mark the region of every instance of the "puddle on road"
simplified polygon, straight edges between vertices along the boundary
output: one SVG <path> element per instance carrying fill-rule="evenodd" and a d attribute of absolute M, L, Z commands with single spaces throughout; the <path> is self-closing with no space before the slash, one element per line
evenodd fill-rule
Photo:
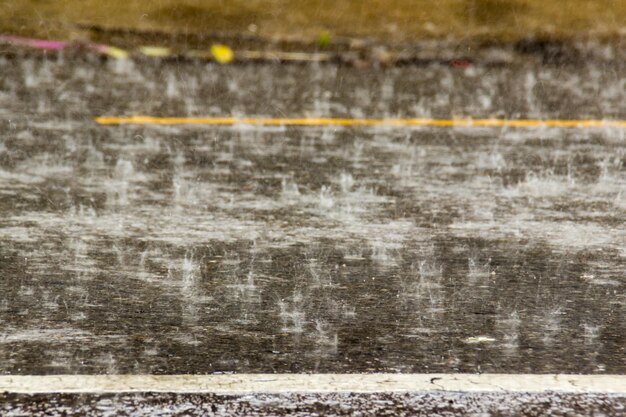
<path fill-rule="evenodd" d="M 134 373 L 279 372 L 549 372 L 622 373 L 626 370 L 625 280 L 626 262 L 626 161 L 624 130 L 530 129 L 253 128 L 96 126 L 90 117 L 102 114 L 196 115 L 446 117 L 453 115 L 525 117 L 619 117 L 625 91 L 620 71 L 601 71 L 592 65 L 563 69 L 544 67 L 458 70 L 437 66 L 375 72 L 327 66 L 260 66 L 220 67 L 195 64 L 152 66 L 124 61 L 114 63 L 1 60 L 0 104 L 6 117 L 0 147 L 0 373 Z"/>

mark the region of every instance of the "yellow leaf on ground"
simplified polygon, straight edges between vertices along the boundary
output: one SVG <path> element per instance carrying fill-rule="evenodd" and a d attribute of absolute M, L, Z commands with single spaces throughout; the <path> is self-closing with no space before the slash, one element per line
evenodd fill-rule
<path fill-rule="evenodd" d="M 170 48 L 151 46 L 144 46 L 140 48 L 140 50 L 143 55 L 154 57 L 164 57 L 169 56 L 171 53 Z"/>
<path fill-rule="evenodd" d="M 116 47 L 108 46 L 104 49 L 104 53 L 114 58 L 119 59 L 123 59 L 128 57 L 128 52 L 122 49 Z"/>
<path fill-rule="evenodd" d="M 231 63 L 234 58 L 234 54 L 232 50 L 228 46 L 217 44 L 211 46 L 211 53 L 213 57 L 218 63 L 223 64 Z"/>
<path fill-rule="evenodd" d="M 318 36 L 318 46 L 324 48 L 329 46 L 331 42 L 331 37 L 330 32 L 329 32 L 325 30 L 321 32 L 320 32 Z"/>

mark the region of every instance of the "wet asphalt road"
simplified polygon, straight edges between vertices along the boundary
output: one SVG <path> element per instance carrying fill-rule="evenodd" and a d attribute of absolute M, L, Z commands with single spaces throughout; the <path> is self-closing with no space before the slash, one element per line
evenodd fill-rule
<path fill-rule="evenodd" d="M 399 372 L 626 373 L 626 131 L 618 129 L 402 128 L 146 126 L 98 126 L 92 117 L 106 115 L 312 117 L 497 117 L 501 118 L 626 119 L 626 71 L 620 62 L 456 68 L 434 65 L 372 70 L 328 65 L 245 65 L 224 67 L 203 63 L 103 61 L 94 56 L 0 59 L 0 374 L 279 372 Z"/>

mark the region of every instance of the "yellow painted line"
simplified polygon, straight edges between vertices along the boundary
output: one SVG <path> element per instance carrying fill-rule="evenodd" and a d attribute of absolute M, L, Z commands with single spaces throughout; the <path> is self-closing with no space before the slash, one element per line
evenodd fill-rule
<path fill-rule="evenodd" d="M 100 125 L 124 125 L 128 124 L 137 125 L 235 125 L 242 124 L 264 126 L 383 126 L 397 127 L 418 126 L 451 127 L 506 127 L 521 128 L 544 127 L 577 128 L 601 128 L 605 127 L 626 128 L 626 120 L 595 120 L 591 119 L 571 120 L 549 119 L 545 120 L 537 119 L 471 119 L 467 118 L 455 119 L 428 119 L 424 118 L 406 119 L 357 119 L 335 118 L 253 118 L 213 117 L 201 118 L 179 117 L 158 117 L 137 115 L 125 117 L 98 117 L 94 119 Z"/>

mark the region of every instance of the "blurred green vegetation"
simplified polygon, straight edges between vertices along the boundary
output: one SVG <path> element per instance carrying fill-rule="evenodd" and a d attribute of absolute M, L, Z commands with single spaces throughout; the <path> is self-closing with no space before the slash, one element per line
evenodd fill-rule
<path fill-rule="evenodd" d="M 254 34 L 265 37 L 308 41 L 312 43 L 329 42 L 337 37 L 374 38 L 387 42 L 399 42 L 446 38 L 479 40 L 512 41 L 530 37 L 557 39 L 585 38 L 590 37 L 608 38 L 626 35 L 626 1 L 621 0 L 342 0 L 66 0 L 0 0 L 0 32 L 28 36 L 69 39 L 89 37 L 89 33 L 80 29 L 79 25 L 96 25 L 100 27 L 184 33 Z"/>

